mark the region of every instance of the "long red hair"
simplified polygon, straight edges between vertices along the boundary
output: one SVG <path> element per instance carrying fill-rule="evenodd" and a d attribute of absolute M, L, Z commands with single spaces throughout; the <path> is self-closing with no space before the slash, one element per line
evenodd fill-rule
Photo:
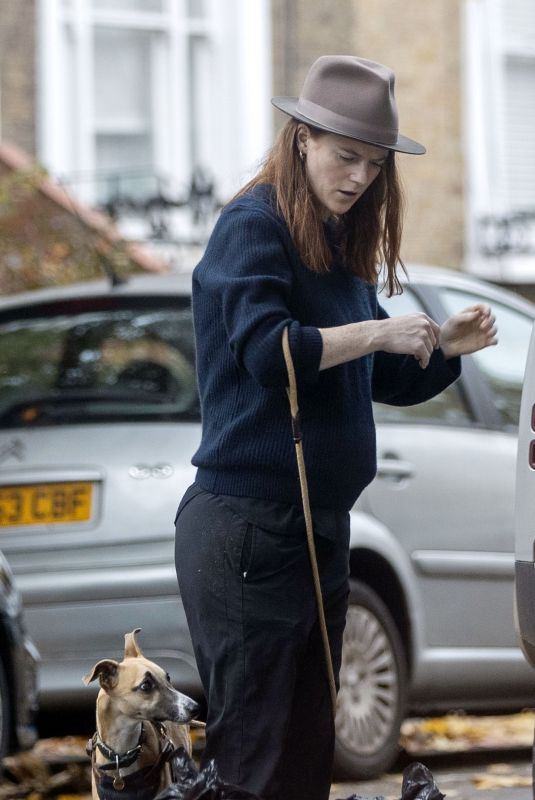
<path fill-rule="evenodd" d="M 384 268 L 385 284 L 389 294 L 401 292 L 401 287 L 396 272 L 399 265 L 404 269 L 400 256 L 403 210 L 403 194 L 393 151 L 389 151 L 386 162 L 372 184 L 350 210 L 340 218 L 341 245 L 346 269 L 371 284 L 376 284 Z M 299 156 L 297 145 L 297 130 L 300 122 L 292 118 L 284 126 L 256 176 L 244 186 L 236 196 L 240 196 L 259 184 L 272 184 L 275 190 L 279 212 L 284 219 L 303 263 L 313 272 L 324 273 L 331 269 L 332 254 L 325 237 L 322 210 L 309 186 L 305 163 Z M 323 131 L 308 126 L 312 136 L 326 135 Z"/>

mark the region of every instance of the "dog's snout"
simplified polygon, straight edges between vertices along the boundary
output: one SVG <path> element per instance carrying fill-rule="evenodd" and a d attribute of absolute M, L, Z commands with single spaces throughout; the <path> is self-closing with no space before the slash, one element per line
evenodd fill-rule
<path fill-rule="evenodd" d="M 181 721 L 186 722 L 196 718 L 200 711 L 200 707 L 198 703 L 191 698 L 187 697 L 186 695 L 180 694 L 179 701 L 179 714 Z"/>
<path fill-rule="evenodd" d="M 195 719 L 197 718 L 199 714 L 201 709 L 200 705 L 196 702 L 192 700 L 190 700 L 191 705 L 189 710 L 191 714 L 191 719 Z"/>

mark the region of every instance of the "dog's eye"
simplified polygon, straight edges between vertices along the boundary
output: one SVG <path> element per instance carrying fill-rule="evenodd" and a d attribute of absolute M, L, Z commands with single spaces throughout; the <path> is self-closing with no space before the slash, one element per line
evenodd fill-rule
<path fill-rule="evenodd" d="M 152 691 L 154 687 L 153 682 L 147 679 L 146 679 L 137 687 L 139 691 L 144 692 L 148 692 Z"/>
<path fill-rule="evenodd" d="M 168 672 L 166 675 L 167 682 L 170 683 L 171 683 L 171 678 Z"/>

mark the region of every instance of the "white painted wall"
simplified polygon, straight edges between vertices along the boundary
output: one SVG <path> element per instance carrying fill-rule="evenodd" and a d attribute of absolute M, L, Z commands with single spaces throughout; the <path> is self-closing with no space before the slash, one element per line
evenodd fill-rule
<path fill-rule="evenodd" d="M 486 256 L 481 252 L 478 220 L 486 216 L 500 216 L 535 210 L 535 5 L 532 0 L 466 0 L 464 8 L 464 98 L 466 185 L 466 269 L 486 277 L 514 282 L 535 280 L 535 221 L 523 227 L 527 252 L 505 252 L 500 255 Z"/>

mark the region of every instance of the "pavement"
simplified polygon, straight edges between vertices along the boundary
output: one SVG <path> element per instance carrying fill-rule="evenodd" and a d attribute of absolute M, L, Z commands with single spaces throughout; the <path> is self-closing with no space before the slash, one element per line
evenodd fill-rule
<path fill-rule="evenodd" d="M 525 749 L 515 749 L 510 751 L 504 749 L 494 751 L 453 753 L 448 755 L 411 757 L 411 761 L 421 761 L 431 772 L 438 788 L 449 800 L 533 800 L 531 752 Z M 352 783 L 336 783 L 332 786 L 330 800 L 344 800 L 355 795 L 368 798 L 384 796 L 386 800 L 397 800 L 401 799 L 402 771 L 405 765 L 400 765 L 400 771 L 392 772 L 372 781 L 367 781 Z"/>
<path fill-rule="evenodd" d="M 487 746 L 468 746 L 463 738 L 448 742 L 448 753 L 438 748 L 445 745 L 444 739 L 415 737 L 411 741 L 412 747 L 403 751 L 394 770 L 374 780 L 333 784 L 329 800 L 345 800 L 354 796 L 371 799 L 382 796 L 387 800 L 400 800 L 404 770 L 413 762 L 423 763 L 430 771 L 439 790 L 450 800 L 535 800 L 532 790 L 531 746 L 526 743 L 532 739 L 532 734 L 517 738 L 516 744 L 512 747 L 512 729 L 503 727 L 511 719 L 502 720 L 501 728 L 495 721 L 492 727 L 495 733 L 502 729 L 500 736 L 495 736 L 491 746 L 487 735 Z M 59 800 L 58 794 L 63 795 L 62 800 L 89 800 L 89 775 L 85 750 L 87 737 L 94 727 L 93 712 L 77 719 L 75 714 L 66 717 L 55 715 L 40 727 L 41 731 L 58 737 L 40 740 L 30 754 L 21 754 L 12 761 L 20 768 L 13 773 L 20 776 L 17 785 L 10 787 L 0 779 L 0 800 L 19 800 L 23 797 L 45 800 Z M 479 728 L 484 728 L 484 719 L 478 721 Z M 430 726 L 433 731 L 437 729 L 436 722 Z M 470 730 L 473 736 L 475 731 L 473 724 Z"/>

